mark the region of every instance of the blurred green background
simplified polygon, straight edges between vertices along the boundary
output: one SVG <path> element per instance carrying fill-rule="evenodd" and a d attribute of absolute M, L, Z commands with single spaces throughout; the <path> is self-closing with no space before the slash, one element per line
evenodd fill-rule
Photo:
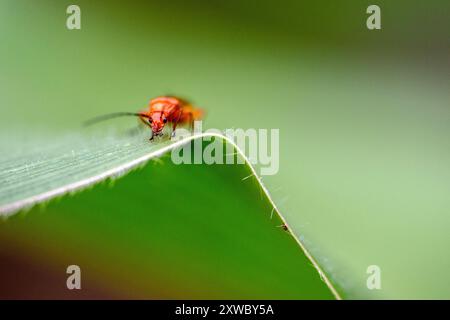
<path fill-rule="evenodd" d="M 154 96 L 171 92 L 189 98 L 207 111 L 206 128 L 280 128 L 280 170 L 277 175 L 262 178 L 290 225 L 295 225 L 294 233 L 306 246 L 346 298 L 450 298 L 449 278 L 450 210 L 450 153 L 448 141 L 450 136 L 449 1 L 377 1 L 382 13 L 382 30 L 369 31 L 366 27 L 368 1 L 170 1 L 134 1 L 126 4 L 118 1 L 76 1 L 82 12 L 82 30 L 68 31 L 65 26 L 69 1 L 10 1 L 0 0 L 0 116 L 2 155 L 32 142 L 36 135 L 56 136 L 79 131 L 81 121 L 105 112 L 141 109 Z M 376 264 L 382 269 L 382 290 L 371 291 L 366 288 L 367 266 Z M 2 247 L 14 246 L 29 230 L 25 227 L 2 238 Z M 38 218 L 29 214 L 31 228 L 39 232 Z M 185 207 L 194 208 L 194 200 Z M 79 214 L 88 214 L 83 207 Z"/>

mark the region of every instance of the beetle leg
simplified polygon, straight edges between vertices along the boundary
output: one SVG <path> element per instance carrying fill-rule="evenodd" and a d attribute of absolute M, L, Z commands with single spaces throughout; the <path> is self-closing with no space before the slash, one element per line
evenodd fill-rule
<path fill-rule="evenodd" d="M 171 136 L 172 138 L 175 137 L 175 132 L 177 125 L 178 122 L 174 122 L 172 128 Z"/>
<path fill-rule="evenodd" d="M 182 111 L 180 111 L 178 116 L 176 120 L 173 121 L 172 131 L 171 136 L 171 138 L 175 137 L 175 132 L 177 125 L 180 120 L 182 116 Z"/>
<path fill-rule="evenodd" d="M 190 119 L 189 124 L 190 122 L 190 127 L 192 134 L 194 131 L 194 117 L 192 112 L 190 112 Z"/>
<path fill-rule="evenodd" d="M 151 126 L 148 122 L 148 121 L 145 120 L 148 118 L 146 118 L 141 115 L 139 115 L 139 118 L 143 124 L 144 124 L 150 128 L 152 133 L 150 138 L 149 141 L 153 141 L 154 137 L 153 131 Z"/>

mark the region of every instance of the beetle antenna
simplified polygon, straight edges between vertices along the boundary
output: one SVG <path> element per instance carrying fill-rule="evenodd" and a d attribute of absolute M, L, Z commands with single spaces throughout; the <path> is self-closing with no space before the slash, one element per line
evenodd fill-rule
<path fill-rule="evenodd" d="M 149 116 L 145 114 L 141 113 L 125 112 L 115 112 L 117 113 L 112 113 L 99 116 L 88 120 L 84 122 L 83 121 L 83 126 L 89 126 L 97 123 L 100 122 L 111 119 L 126 116 L 135 116 L 140 117 L 149 118 Z"/>

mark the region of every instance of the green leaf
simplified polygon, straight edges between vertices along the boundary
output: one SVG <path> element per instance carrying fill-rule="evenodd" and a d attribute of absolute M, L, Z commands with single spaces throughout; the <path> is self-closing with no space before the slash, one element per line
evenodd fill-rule
<path fill-rule="evenodd" d="M 64 150 L 38 153 L 21 158 L 22 162 L 5 161 L 1 177 L 2 213 L 12 213 L 16 210 L 60 196 L 59 201 L 49 201 L 44 206 L 32 208 L 23 219 L 18 214 L 0 224 L 1 243 L 15 243 L 25 249 L 32 245 L 37 253 L 57 260 L 56 265 L 78 263 L 90 276 L 84 286 L 92 290 L 100 288 L 118 296 L 146 298 L 309 298 L 307 299 L 340 297 L 319 267 L 294 235 L 280 227 L 287 221 L 281 217 L 257 174 L 248 162 L 244 165 L 176 165 L 171 162 L 169 151 L 194 139 L 213 137 L 235 145 L 223 136 L 211 134 L 203 134 L 176 142 L 148 143 L 148 137 L 142 135 L 132 138 L 101 140 L 79 149 L 71 142 L 71 152 Z M 56 297 L 62 292 L 45 290 L 47 284 L 40 284 L 45 294 Z M 42 262 L 53 268 L 55 263 L 42 258 Z M 106 179 L 112 182 L 93 185 Z M 91 189 L 75 193 L 91 185 Z M 237 149 L 238 156 L 246 157 Z"/>

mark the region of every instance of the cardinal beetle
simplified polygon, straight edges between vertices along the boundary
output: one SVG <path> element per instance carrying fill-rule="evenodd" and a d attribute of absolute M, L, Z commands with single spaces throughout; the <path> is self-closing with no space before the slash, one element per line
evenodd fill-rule
<path fill-rule="evenodd" d="M 173 138 L 177 124 L 189 124 L 192 131 L 194 122 L 195 121 L 201 119 L 203 115 L 203 111 L 200 109 L 193 106 L 187 100 L 172 96 L 161 96 L 151 100 L 149 104 L 148 110 L 136 113 L 128 112 L 119 112 L 103 115 L 92 119 L 85 122 L 85 125 L 90 125 L 102 121 L 118 117 L 127 116 L 134 116 L 139 117 L 140 121 L 152 130 L 152 135 L 149 141 L 152 141 L 155 136 L 162 136 L 162 131 L 167 123 L 172 123 L 172 131 L 171 135 Z"/>

